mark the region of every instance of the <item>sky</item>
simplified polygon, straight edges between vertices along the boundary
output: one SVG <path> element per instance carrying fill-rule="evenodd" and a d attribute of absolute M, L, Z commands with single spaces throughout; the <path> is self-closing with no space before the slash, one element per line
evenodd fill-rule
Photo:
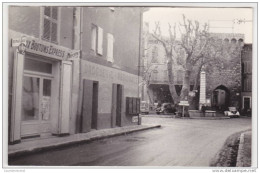
<path fill-rule="evenodd" d="M 252 43 L 253 25 L 253 8 L 182 8 L 178 7 L 174 8 L 167 7 L 163 8 L 156 8 L 151 8 L 146 12 L 144 14 L 144 22 L 148 22 L 150 31 L 151 32 L 154 30 L 155 22 L 159 21 L 160 22 L 162 34 L 166 36 L 168 35 L 168 26 L 169 22 L 172 26 L 176 23 L 176 26 L 183 22 L 182 14 L 184 14 L 188 20 L 189 19 L 193 21 L 197 20 L 202 25 L 209 23 L 209 32 L 222 33 L 241 33 L 245 35 L 244 43 Z M 237 24 L 237 20 L 246 20 L 246 22 L 244 23 Z M 178 27 L 176 27 L 178 33 Z"/>

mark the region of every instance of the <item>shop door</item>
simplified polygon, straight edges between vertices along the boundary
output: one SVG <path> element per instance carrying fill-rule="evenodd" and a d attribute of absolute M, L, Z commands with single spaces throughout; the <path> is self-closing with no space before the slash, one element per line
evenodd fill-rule
<path fill-rule="evenodd" d="M 24 60 L 24 72 L 23 76 L 22 93 L 21 106 L 22 104 L 21 117 L 21 137 L 24 138 L 28 137 L 39 136 L 50 135 L 51 131 L 51 115 L 52 97 L 53 93 L 55 95 L 52 90 L 53 85 L 54 81 L 54 71 L 53 62 L 47 61 L 37 58 L 33 56 L 28 55 Z"/>
<path fill-rule="evenodd" d="M 21 136 L 24 137 L 28 137 L 44 135 L 48 135 L 51 131 L 50 117 L 51 113 L 50 114 L 51 98 L 51 87 L 52 79 L 35 75 L 24 74 L 24 79 L 23 85 L 22 106 L 22 119 Z"/>

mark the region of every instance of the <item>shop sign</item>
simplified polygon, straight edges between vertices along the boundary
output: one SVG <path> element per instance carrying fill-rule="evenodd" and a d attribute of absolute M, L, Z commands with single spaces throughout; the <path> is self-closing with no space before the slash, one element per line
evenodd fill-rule
<path fill-rule="evenodd" d="M 23 44 L 28 52 L 35 53 L 44 56 L 48 56 L 56 59 L 63 60 L 68 58 L 69 53 L 70 49 L 57 45 L 47 42 L 38 39 L 34 39 L 30 37 L 26 37 L 24 36 L 20 38 L 15 38 L 11 40 L 12 47 L 18 47 Z M 73 57 L 78 57 L 76 56 L 80 53 L 73 52 Z"/>
<path fill-rule="evenodd" d="M 74 50 L 74 51 L 69 53 L 68 55 L 68 59 L 66 59 L 71 61 L 80 59 L 80 50 Z"/>
<path fill-rule="evenodd" d="M 60 47 L 53 44 L 49 44 L 38 40 L 27 40 L 26 43 L 26 48 L 34 52 L 39 53 L 45 54 L 47 56 L 51 55 L 57 58 L 62 58 L 62 59 L 66 57 L 68 53 L 67 52 L 67 51 L 61 48 Z"/>
<path fill-rule="evenodd" d="M 26 45 L 26 37 L 24 36 L 20 38 L 17 38 L 11 39 L 11 46 L 13 47 L 17 47 L 21 45 L 22 44 Z"/>

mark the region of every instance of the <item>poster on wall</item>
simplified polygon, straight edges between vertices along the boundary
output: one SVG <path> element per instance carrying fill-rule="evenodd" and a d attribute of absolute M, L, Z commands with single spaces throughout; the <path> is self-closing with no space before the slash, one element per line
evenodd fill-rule
<path fill-rule="evenodd" d="M 42 99 L 41 105 L 42 119 L 45 120 L 49 120 L 50 112 L 50 96 L 43 96 Z"/>

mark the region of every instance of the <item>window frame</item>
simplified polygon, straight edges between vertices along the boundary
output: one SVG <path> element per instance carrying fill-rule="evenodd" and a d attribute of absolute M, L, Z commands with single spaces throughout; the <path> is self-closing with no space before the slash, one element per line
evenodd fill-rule
<path fill-rule="evenodd" d="M 98 26 L 92 23 L 91 26 L 91 40 L 90 38 L 91 42 L 91 50 L 95 52 L 96 53 L 97 53 L 98 45 Z M 93 31 L 95 28 L 95 40 L 93 37 Z M 94 39 L 95 41 L 96 42 L 93 41 Z"/>
<path fill-rule="evenodd" d="M 99 26 L 93 23 L 91 23 L 91 30 L 90 28 L 91 36 L 91 40 L 90 38 L 91 44 L 91 50 L 97 55 L 103 56 L 104 52 L 103 51 L 104 44 L 103 46 L 104 40 L 104 33 L 103 28 L 102 28 Z M 93 31 L 93 27 L 94 28 L 96 29 L 95 36 L 95 45 L 93 45 L 93 33 L 92 35 Z"/>
<path fill-rule="evenodd" d="M 60 40 L 60 15 L 61 17 L 60 13 L 61 13 L 60 7 L 56 6 L 44 6 L 42 7 L 41 8 L 41 14 L 40 31 L 40 36 L 41 40 L 43 40 L 51 43 L 58 44 L 59 44 Z M 50 31 L 50 38 L 48 39 L 44 37 L 44 19 L 46 19 L 50 21 L 51 22 Z M 52 29 L 52 23 L 56 23 L 57 27 L 57 30 L 56 41 L 52 41 L 52 37 L 51 35 L 52 31 L 51 27 Z M 52 18 L 52 9 L 53 7 L 57 7 L 57 19 Z M 45 7 L 50 7 L 50 15 L 51 17 L 45 15 L 44 12 L 45 11 Z"/>

